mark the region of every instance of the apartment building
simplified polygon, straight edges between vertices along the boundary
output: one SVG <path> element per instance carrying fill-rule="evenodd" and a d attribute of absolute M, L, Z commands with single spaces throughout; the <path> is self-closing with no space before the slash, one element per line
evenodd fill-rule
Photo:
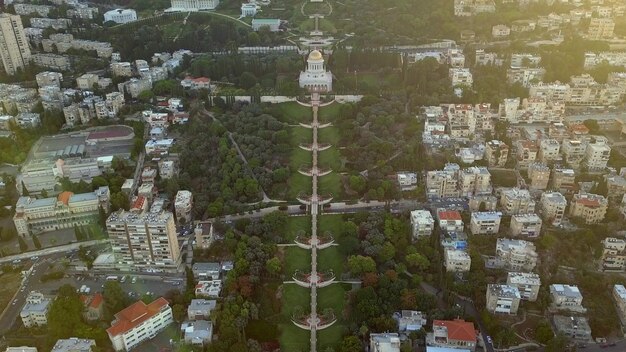
<path fill-rule="evenodd" d="M 504 167 L 507 161 L 509 151 L 509 147 L 503 142 L 498 140 L 492 140 L 487 142 L 485 146 L 485 155 L 484 157 L 490 167 Z"/>
<path fill-rule="evenodd" d="M 222 285 L 222 281 L 218 279 L 214 280 L 199 281 L 195 288 L 195 293 L 196 297 L 201 297 L 216 298 L 220 296 Z"/>
<path fill-rule="evenodd" d="M 428 333 L 426 337 L 426 345 L 429 346 L 453 349 L 464 349 L 474 352 L 476 349 L 478 332 L 476 330 L 472 322 L 467 322 L 461 319 L 456 319 L 454 320 L 434 320 L 433 322 L 432 333 Z"/>
<path fill-rule="evenodd" d="M 543 139 L 540 141 L 539 152 L 538 157 L 541 162 L 547 163 L 557 161 L 560 159 L 560 143 L 555 139 Z"/>
<path fill-rule="evenodd" d="M 414 190 L 417 186 L 417 175 L 416 173 L 406 172 L 400 172 L 396 174 L 396 178 L 399 186 L 402 191 L 407 191 Z"/>
<path fill-rule="evenodd" d="M 582 305 L 583 297 L 578 287 L 574 285 L 558 284 L 551 284 L 550 287 L 550 292 L 553 309 L 566 310 L 584 313 L 586 310 Z"/>
<path fill-rule="evenodd" d="M 518 214 L 512 215 L 510 226 L 511 234 L 513 236 L 521 236 L 531 238 L 535 238 L 539 236 L 541 232 L 542 221 L 540 217 L 532 212 L 527 214 Z"/>
<path fill-rule="evenodd" d="M 504 60 L 499 58 L 497 54 L 492 52 L 487 52 L 483 49 L 476 49 L 475 54 L 475 65 L 480 66 L 492 65 L 493 66 L 502 66 Z"/>
<path fill-rule="evenodd" d="M 206 10 L 213 10 L 219 5 L 219 0 L 171 0 L 171 7 L 170 11 L 184 12 Z"/>
<path fill-rule="evenodd" d="M 457 249 L 449 248 L 444 248 L 444 265 L 447 272 L 469 272 L 471 265 L 471 258 L 469 254 L 465 251 Z"/>
<path fill-rule="evenodd" d="M 591 69 L 601 64 L 606 61 L 609 65 L 614 66 L 621 66 L 626 67 L 626 52 L 612 51 L 604 51 L 606 52 L 596 53 L 589 52 L 585 53 L 585 61 L 584 66 L 585 70 Z"/>
<path fill-rule="evenodd" d="M 532 84 L 542 81 L 546 71 L 544 68 L 517 67 L 515 68 L 511 68 L 507 70 L 507 80 L 509 84 L 513 84 L 518 83 L 527 88 Z"/>
<path fill-rule="evenodd" d="M 594 224 L 603 221 L 608 208 L 608 201 L 604 196 L 588 193 L 579 192 L 572 197 L 569 212 L 569 216 L 573 218 L 579 218 L 584 220 L 586 224 Z"/>
<path fill-rule="evenodd" d="M 551 122 L 548 128 L 548 138 L 556 140 L 560 143 L 565 139 L 569 137 L 569 132 L 567 127 L 563 123 L 559 122 Z"/>
<path fill-rule="evenodd" d="M 602 241 L 603 247 L 603 251 L 600 259 L 603 271 L 624 271 L 626 268 L 626 240 L 612 237 L 607 237 Z"/>
<path fill-rule="evenodd" d="M 609 160 L 611 148 L 608 144 L 606 137 L 600 136 L 592 136 L 592 139 L 586 144 L 584 162 L 588 169 L 597 171 L 605 169 Z"/>
<path fill-rule="evenodd" d="M 145 341 L 154 338 L 161 331 L 173 322 L 172 310 L 164 297 L 160 297 L 149 304 L 139 301 L 115 314 L 115 318 L 110 327 L 106 330 L 115 351 L 128 351 Z"/>
<path fill-rule="evenodd" d="M 468 87 L 472 87 L 473 83 L 473 76 L 471 72 L 468 68 L 449 68 L 449 78 L 451 82 L 453 87 L 461 86 Z"/>
<path fill-rule="evenodd" d="M 198 248 L 205 249 L 210 247 L 213 243 L 215 239 L 213 225 L 211 222 L 202 222 L 197 225 L 194 230 L 194 237 L 196 242 L 195 246 Z"/>
<path fill-rule="evenodd" d="M 457 197 L 459 196 L 458 175 L 460 168 L 458 164 L 447 163 L 443 170 L 428 171 L 426 179 L 426 193 L 429 198 L 442 198 Z"/>
<path fill-rule="evenodd" d="M 28 16 L 35 15 L 43 17 L 48 17 L 49 12 L 53 7 L 45 5 L 40 5 L 20 3 L 13 4 L 16 15 Z"/>
<path fill-rule="evenodd" d="M 568 316 L 556 315 L 551 318 L 557 333 L 567 336 L 570 340 L 579 341 L 583 343 L 587 343 L 592 340 L 592 333 L 587 318 L 580 316 Z"/>
<path fill-rule="evenodd" d="M 471 195 L 489 194 L 492 192 L 491 179 L 491 175 L 486 167 L 472 167 L 461 170 L 459 173 L 460 185 L 460 195 L 466 197 L 473 196 Z"/>
<path fill-rule="evenodd" d="M 53 54 L 49 53 L 40 53 L 38 54 L 34 54 L 31 56 L 33 64 L 44 68 L 57 70 L 62 71 L 69 71 L 72 67 L 71 60 L 69 56 Z"/>
<path fill-rule="evenodd" d="M 565 212 L 567 205 L 567 201 L 563 194 L 559 192 L 545 192 L 541 195 L 539 211 L 544 221 L 553 226 L 560 226 L 562 222 Z"/>
<path fill-rule="evenodd" d="M 195 320 L 197 321 L 183 322 L 181 325 L 181 332 L 183 335 L 183 339 L 185 343 L 191 345 L 195 347 L 200 347 L 204 346 L 212 341 L 213 331 L 213 322 L 205 320 Z"/>
<path fill-rule="evenodd" d="M 127 270 L 150 271 L 176 271 L 181 263 L 181 254 L 178 242 L 173 213 L 157 209 L 148 211 L 133 210 L 129 212 L 121 210 L 111 214 L 106 222 L 107 229 L 117 265 Z"/>
<path fill-rule="evenodd" d="M 77 78 L 76 79 L 77 87 L 82 90 L 92 90 L 95 84 L 96 85 L 97 85 L 99 80 L 99 76 L 95 74 L 91 74 L 87 73 Z"/>
<path fill-rule="evenodd" d="M 63 76 L 62 73 L 49 71 L 39 73 L 35 76 L 38 87 L 42 87 L 53 86 L 60 88 L 63 80 Z"/>
<path fill-rule="evenodd" d="M 468 16 L 473 16 L 479 13 L 491 13 L 495 12 L 496 8 L 494 0 L 454 0 L 454 15 L 463 17 Z"/>
<path fill-rule="evenodd" d="M 511 271 L 522 271 L 529 272 L 533 270 L 537 264 L 538 256 L 535 245 L 529 241 L 503 238 L 498 238 L 496 245 L 496 256 L 500 261 L 504 269 Z"/>
<path fill-rule="evenodd" d="M 505 213 L 511 215 L 515 214 L 534 213 L 535 211 L 535 202 L 532 197 L 529 191 L 527 190 L 516 188 L 511 188 L 501 191 L 500 204 Z"/>
<path fill-rule="evenodd" d="M 545 164 L 541 162 L 534 162 L 529 165 L 528 170 L 528 176 L 530 180 L 530 189 L 535 190 L 545 190 L 548 186 L 550 178 L 550 171 L 549 167 Z"/>
<path fill-rule="evenodd" d="M 626 179 L 624 176 L 626 170 L 622 169 L 619 174 L 615 174 L 605 175 L 606 182 L 608 191 L 607 194 L 610 201 L 616 202 L 621 201 L 623 197 L 626 192 Z"/>
<path fill-rule="evenodd" d="M 552 181 L 551 188 L 556 191 L 567 194 L 573 193 L 576 189 L 576 183 L 575 179 L 576 175 L 575 170 L 566 168 L 555 167 L 552 172 Z"/>
<path fill-rule="evenodd" d="M 538 295 L 541 284 L 541 281 L 539 275 L 535 273 L 525 272 L 509 272 L 507 276 L 507 285 L 513 286 L 517 288 L 520 294 L 521 299 L 533 302 L 537 300 Z"/>
<path fill-rule="evenodd" d="M 51 352 L 92 352 L 96 346 L 95 340 L 89 339 L 70 338 L 68 339 L 59 339 L 52 348 Z"/>
<path fill-rule="evenodd" d="M 192 299 L 190 305 L 188 306 L 187 317 L 190 320 L 205 320 L 210 319 L 212 311 L 215 310 L 217 302 L 216 300 Z"/>
<path fill-rule="evenodd" d="M 516 286 L 497 284 L 488 284 L 486 292 L 486 308 L 490 313 L 517 314 L 521 298 L 520 292 Z"/>
<path fill-rule="evenodd" d="M 626 288 L 622 284 L 617 284 L 613 286 L 612 294 L 617 312 L 621 322 L 623 327 L 626 321 Z"/>
<path fill-rule="evenodd" d="M 439 225 L 440 229 L 444 232 L 464 232 L 464 224 L 460 212 L 456 210 L 452 210 L 441 208 L 437 210 L 437 218 Z"/>
<path fill-rule="evenodd" d="M 539 149 L 535 141 L 529 140 L 518 140 L 516 143 L 516 158 L 518 167 L 522 168 L 526 168 L 532 163 L 536 161 Z"/>
<path fill-rule="evenodd" d="M 612 39 L 614 34 L 615 22 L 610 18 L 591 18 L 588 29 L 587 34 L 587 39 L 591 40 L 595 40 Z"/>
<path fill-rule="evenodd" d="M 500 221 L 502 218 L 502 213 L 493 211 L 485 211 L 483 212 L 476 212 L 472 213 L 470 220 L 470 231 L 472 235 L 490 235 L 497 234 L 500 229 Z"/>
<path fill-rule="evenodd" d="M 424 236 L 430 236 L 434 228 L 434 220 L 430 211 L 426 210 L 415 210 L 411 212 L 411 222 L 413 239 L 417 239 Z"/>
<path fill-rule="evenodd" d="M 25 328 L 46 326 L 47 324 L 48 311 L 52 302 L 52 299 L 45 297 L 41 292 L 35 291 L 31 291 L 28 295 L 25 303 L 20 313 L 20 317 Z"/>
<path fill-rule="evenodd" d="M 510 27 L 509 27 L 505 25 L 496 25 L 492 27 L 492 37 L 497 38 L 502 38 L 507 37 L 510 35 L 511 31 Z"/>
<path fill-rule="evenodd" d="M 27 66 L 31 58 L 31 54 L 27 38 L 26 37 L 20 16 L 4 13 L 0 15 L 0 54 L 5 72 L 9 75 L 14 75 L 18 69 L 22 69 Z"/>
<path fill-rule="evenodd" d="M 400 352 L 401 342 L 398 333 L 371 333 L 370 337 L 369 352 Z"/>
<path fill-rule="evenodd" d="M 105 210 L 109 208 L 110 194 L 108 187 L 102 187 L 93 192 L 80 194 L 75 194 L 71 192 L 62 192 L 57 197 L 53 197 L 38 199 L 28 196 L 19 197 L 15 207 L 15 214 L 13 219 L 18 235 L 23 237 L 44 232 L 79 226 L 87 225 L 97 221 L 101 207 Z"/>
<path fill-rule="evenodd" d="M 114 9 L 104 13 L 104 22 L 111 21 L 120 24 L 132 22 L 137 20 L 137 15 L 135 10 L 131 9 Z"/>

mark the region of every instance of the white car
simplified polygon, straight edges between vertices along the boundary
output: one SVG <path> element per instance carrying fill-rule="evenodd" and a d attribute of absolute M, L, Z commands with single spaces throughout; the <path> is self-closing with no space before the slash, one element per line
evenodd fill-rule
<path fill-rule="evenodd" d="M 137 282 L 137 277 L 132 277 L 131 283 L 134 284 Z"/>

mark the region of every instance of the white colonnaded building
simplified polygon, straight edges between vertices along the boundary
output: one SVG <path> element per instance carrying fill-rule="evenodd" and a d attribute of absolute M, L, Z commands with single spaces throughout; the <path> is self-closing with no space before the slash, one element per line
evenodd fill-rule
<path fill-rule="evenodd" d="M 327 92 L 332 90 L 332 73 L 326 70 L 324 63 L 324 59 L 321 52 L 317 50 L 313 50 L 309 54 L 307 61 L 307 66 L 306 70 L 300 73 L 299 82 L 299 87 L 308 89 L 310 91 L 318 91 Z"/>

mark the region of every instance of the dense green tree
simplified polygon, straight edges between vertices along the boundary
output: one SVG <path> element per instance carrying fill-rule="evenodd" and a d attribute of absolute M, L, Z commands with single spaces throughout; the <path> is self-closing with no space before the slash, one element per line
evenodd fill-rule
<path fill-rule="evenodd" d="M 374 272 L 376 269 L 376 264 L 374 260 L 370 257 L 358 255 L 353 255 L 348 258 L 348 267 L 351 273 L 355 275 L 359 275 L 368 272 Z"/>
<path fill-rule="evenodd" d="M 28 250 L 28 246 L 23 237 L 19 236 L 18 239 L 19 247 L 21 252 L 24 252 Z"/>
<path fill-rule="evenodd" d="M 32 238 L 33 239 L 33 243 L 36 249 L 41 249 L 42 247 L 42 246 L 37 236 L 35 235 L 33 235 Z"/>

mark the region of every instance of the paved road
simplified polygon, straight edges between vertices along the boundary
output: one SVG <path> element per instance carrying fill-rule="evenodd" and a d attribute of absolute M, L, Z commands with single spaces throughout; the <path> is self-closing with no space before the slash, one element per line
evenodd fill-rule
<path fill-rule="evenodd" d="M 34 251 L 13 255 L 0 258 L 0 264 L 5 263 L 11 262 L 15 260 L 25 260 L 30 258 L 34 256 L 44 256 L 57 253 L 62 253 L 71 251 L 77 249 L 82 246 L 83 247 L 87 247 L 96 245 L 101 244 L 107 244 L 109 240 L 93 240 L 91 241 L 87 241 L 74 243 L 66 245 L 60 246 Z"/>

